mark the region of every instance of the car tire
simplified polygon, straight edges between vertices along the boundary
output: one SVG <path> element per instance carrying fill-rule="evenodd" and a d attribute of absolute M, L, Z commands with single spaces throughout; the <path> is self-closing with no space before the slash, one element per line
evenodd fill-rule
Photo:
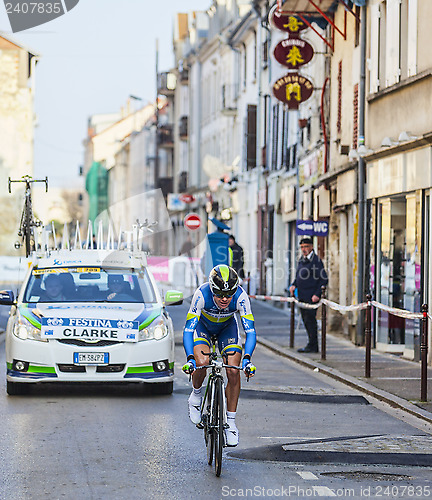
<path fill-rule="evenodd" d="M 169 381 L 171 382 L 155 383 L 149 384 L 150 393 L 154 395 L 168 395 L 172 394 L 173 390 L 173 381 Z"/>
<path fill-rule="evenodd" d="M 6 389 L 7 393 L 9 396 L 22 395 L 28 394 L 30 389 L 29 385 L 25 383 L 19 383 L 7 381 L 7 385 Z"/>

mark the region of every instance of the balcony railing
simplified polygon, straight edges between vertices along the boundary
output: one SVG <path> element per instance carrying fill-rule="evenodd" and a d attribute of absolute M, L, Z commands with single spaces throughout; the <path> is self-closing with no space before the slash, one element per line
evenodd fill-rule
<path fill-rule="evenodd" d="M 173 177 L 159 177 L 157 183 L 158 189 L 159 187 L 162 191 L 163 196 L 166 197 L 168 194 L 173 192 Z"/>
<path fill-rule="evenodd" d="M 223 84 L 221 90 L 221 110 L 223 114 L 232 116 L 237 114 L 238 85 L 234 84 Z"/>
<path fill-rule="evenodd" d="M 168 72 L 158 73 L 158 93 L 162 95 L 169 96 L 173 95 L 175 91 L 176 87 L 176 77 L 174 73 Z"/>
<path fill-rule="evenodd" d="M 180 118 L 179 131 L 179 135 L 181 140 L 187 140 L 188 136 L 188 116 L 183 116 Z"/>
<path fill-rule="evenodd" d="M 179 78 L 181 83 L 185 85 L 188 83 L 189 79 L 189 70 L 187 69 L 182 69 L 179 74 Z"/>
<path fill-rule="evenodd" d="M 158 143 L 161 148 L 173 148 L 174 146 L 174 142 L 173 125 L 171 124 L 167 124 L 163 125 L 160 125 L 158 129 Z"/>

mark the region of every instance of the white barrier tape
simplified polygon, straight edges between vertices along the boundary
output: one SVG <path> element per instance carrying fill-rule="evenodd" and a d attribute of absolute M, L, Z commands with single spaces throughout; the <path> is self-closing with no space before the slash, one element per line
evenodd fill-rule
<path fill-rule="evenodd" d="M 282 302 L 293 302 L 296 300 L 292 297 L 273 296 L 261 295 L 249 295 L 250 298 L 253 298 L 259 300 L 270 300 Z"/>
<path fill-rule="evenodd" d="M 261 295 L 249 295 L 250 298 L 253 298 L 259 300 L 269 300 L 283 302 L 295 302 L 299 307 L 303 308 L 312 309 L 316 309 L 321 305 L 321 301 L 317 302 L 316 304 L 312 304 L 306 303 L 300 301 L 294 297 L 273 296 Z"/>
<path fill-rule="evenodd" d="M 387 312 L 393 315 L 407 319 L 422 319 L 424 314 L 420 313 L 415 313 L 407 311 L 402 309 L 394 308 L 387 306 L 375 301 L 372 301 L 371 304 L 375 307 L 379 309 Z"/>
<path fill-rule="evenodd" d="M 294 297 L 273 296 L 261 295 L 249 295 L 249 297 L 259 300 L 269 300 L 283 302 L 294 302 L 300 307 L 306 309 L 317 309 L 323 303 L 329 307 L 342 313 L 366 309 L 369 304 L 366 302 L 354 305 L 344 306 L 340 305 L 328 299 L 320 299 L 320 301 L 314 304 L 306 303 L 300 301 Z M 371 305 L 378 309 L 382 310 L 396 316 L 408 319 L 423 319 L 423 313 L 416 313 L 384 305 L 376 301 L 371 301 Z M 432 322 L 432 317 L 429 312 L 427 315 Z"/>
<path fill-rule="evenodd" d="M 295 303 L 301 308 L 306 309 L 317 309 L 321 304 L 321 300 L 318 302 L 313 304 L 307 303 L 302 302 L 295 298 L 294 299 Z"/>
<path fill-rule="evenodd" d="M 336 310 L 342 313 L 366 309 L 368 304 L 366 303 L 344 306 L 336 303 L 327 299 L 321 299 L 321 302 L 325 304 L 332 309 Z"/>

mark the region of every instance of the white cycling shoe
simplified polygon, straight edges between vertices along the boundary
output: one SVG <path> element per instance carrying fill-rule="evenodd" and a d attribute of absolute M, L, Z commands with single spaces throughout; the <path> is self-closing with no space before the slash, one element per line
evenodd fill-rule
<path fill-rule="evenodd" d="M 229 426 L 225 431 L 226 441 L 226 445 L 229 447 L 234 447 L 238 445 L 239 441 L 239 432 L 235 424 L 236 423 L 230 423 L 228 420 L 228 426 Z"/>
<path fill-rule="evenodd" d="M 194 392 L 192 392 L 188 400 L 188 405 L 189 417 L 193 424 L 199 424 L 201 421 L 201 403 L 202 399 L 194 394 Z"/>

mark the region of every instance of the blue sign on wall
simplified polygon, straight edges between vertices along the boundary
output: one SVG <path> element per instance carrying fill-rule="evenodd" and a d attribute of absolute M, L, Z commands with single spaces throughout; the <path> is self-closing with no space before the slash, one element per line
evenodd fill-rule
<path fill-rule="evenodd" d="M 328 236 L 328 231 L 329 224 L 327 221 L 323 221 L 317 220 L 319 221 L 305 220 L 296 220 L 296 235 L 321 236 Z"/>

